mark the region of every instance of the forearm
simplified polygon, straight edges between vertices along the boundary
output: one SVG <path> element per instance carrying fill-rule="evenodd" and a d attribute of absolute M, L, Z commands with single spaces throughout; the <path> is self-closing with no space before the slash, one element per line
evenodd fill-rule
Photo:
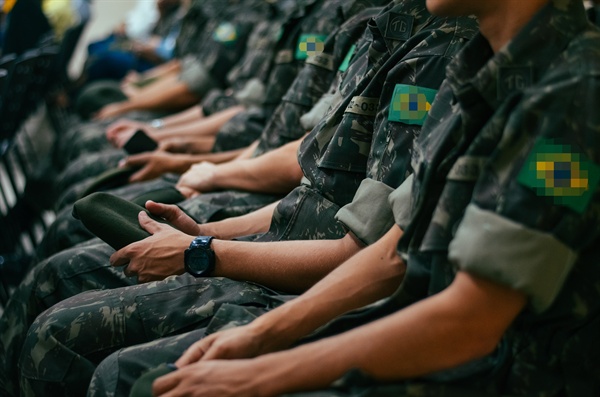
<path fill-rule="evenodd" d="M 358 250 L 358 244 L 349 237 L 337 240 L 280 241 L 276 242 L 250 242 L 213 240 L 213 247 L 216 254 L 216 266 L 215 275 L 234 279 L 255 282 L 270 288 L 290 293 L 301 293 L 313 285 Z"/>
<path fill-rule="evenodd" d="M 299 297 L 260 317 L 252 323 L 252 326 L 269 335 L 268 339 L 276 340 L 282 337 L 287 338 L 279 343 L 282 345 L 290 345 L 338 316 L 354 309 L 363 307 L 390 295 L 400 283 L 405 271 L 405 266 L 396 253 L 397 243 L 402 233 L 399 227 L 395 226 L 375 244 L 360 251 L 334 270 Z M 360 247 L 358 241 L 353 241 L 357 251 Z M 349 234 L 346 239 L 353 242 L 352 238 Z"/>
<path fill-rule="evenodd" d="M 172 127 L 178 125 L 186 124 L 193 121 L 200 119 L 203 115 L 202 111 L 202 107 L 198 105 L 194 105 L 187 109 L 175 114 L 162 118 L 163 128 Z"/>
<path fill-rule="evenodd" d="M 303 174 L 297 160 L 296 154 L 300 141 L 295 141 L 261 156 L 249 159 L 240 160 L 217 167 L 212 181 L 215 189 L 233 189 L 264 193 L 281 194 L 287 193 L 299 184 Z"/>
<path fill-rule="evenodd" d="M 142 73 L 143 79 L 152 78 L 157 78 L 165 76 L 169 74 L 173 74 L 178 72 L 180 68 L 180 64 L 179 60 L 172 60 L 165 63 L 152 68 Z"/>
<path fill-rule="evenodd" d="M 252 158 L 256 149 L 259 144 L 259 140 L 255 141 L 241 152 L 237 157 L 236 155 L 236 159 L 240 160 Z"/>
<path fill-rule="evenodd" d="M 183 83 L 178 81 L 176 77 L 167 77 L 148 87 L 131 97 L 128 101 L 123 103 L 123 105 L 127 111 L 138 110 L 172 110 L 179 109 L 190 106 L 198 102 L 199 98 L 188 90 L 187 86 Z"/>
<path fill-rule="evenodd" d="M 274 210 L 279 202 L 275 202 L 260 209 L 245 215 L 225 219 L 220 221 L 208 223 L 201 226 L 202 233 L 213 236 L 223 240 L 229 240 L 234 238 L 268 232 Z"/>
<path fill-rule="evenodd" d="M 456 278 L 453 285 L 436 295 L 423 300 L 380 320 L 368 324 L 342 334 L 284 352 L 271 354 L 258 359 L 259 364 L 275 369 L 272 373 L 278 380 L 265 384 L 269 394 L 277 395 L 282 392 L 321 388 L 329 385 L 349 370 L 357 368 L 380 380 L 390 381 L 416 377 L 452 368 L 484 356 L 492 352 L 505 331 L 525 305 L 525 298 L 516 292 L 480 279 L 474 281 L 463 275 Z"/>
<path fill-rule="evenodd" d="M 210 162 L 214 164 L 219 164 L 228 162 L 237 159 L 238 155 L 244 151 L 244 149 L 237 149 L 239 150 L 234 150 L 223 152 L 208 153 L 191 155 L 192 159 L 192 162 L 188 164 L 186 170 L 194 164 L 205 161 Z"/>
<path fill-rule="evenodd" d="M 237 114 L 241 112 L 244 108 L 241 106 L 236 106 L 217 113 L 208 117 L 202 118 L 198 118 L 188 123 L 175 125 L 158 131 L 156 135 L 156 139 L 159 140 L 171 138 L 181 138 L 203 136 L 215 136 L 222 127 L 227 122 Z"/>

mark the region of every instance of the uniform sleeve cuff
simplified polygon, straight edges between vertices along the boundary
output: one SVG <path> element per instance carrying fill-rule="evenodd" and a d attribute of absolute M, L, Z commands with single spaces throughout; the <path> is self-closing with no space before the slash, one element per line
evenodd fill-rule
<path fill-rule="evenodd" d="M 553 303 L 577 258 L 577 254 L 551 234 L 531 229 L 503 217 L 493 212 L 480 209 L 471 203 L 467 208 L 463 219 L 449 248 L 449 259 L 464 271 L 525 293 L 528 297 L 533 311 L 541 313 Z"/>
<path fill-rule="evenodd" d="M 202 97 L 211 89 L 216 87 L 214 80 L 210 73 L 203 64 L 198 59 L 193 62 L 185 62 L 182 66 L 179 78 L 180 81 L 185 84 L 190 91 L 195 94 Z"/>
<path fill-rule="evenodd" d="M 389 205 L 392 209 L 395 222 L 403 231 L 407 226 L 410 220 L 410 213 L 411 204 L 410 204 L 412 192 L 413 178 L 412 173 L 399 187 L 390 194 L 388 199 Z"/>
<path fill-rule="evenodd" d="M 373 243 L 386 233 L 394 224 L 392 211 L 387 202 L 389 194 L 394 190 L 383 183 L 370 179 L 365 179 L 361 183 L 352 202 L 340 209 L 336 215 L 336 219 L 343 224 L 364 243 L 368 245 Z"/>

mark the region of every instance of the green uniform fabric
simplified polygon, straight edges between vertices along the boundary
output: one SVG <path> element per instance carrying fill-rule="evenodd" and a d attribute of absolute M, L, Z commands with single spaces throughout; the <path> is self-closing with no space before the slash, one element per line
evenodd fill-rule
<path fill-rule="evenodd" d="M 309 59 L 292 84 L 262 133 L 255 156 L 299 138 L 307 132 L 302 128 L 299 119 L 318 99 L 334 80 L 338 67 L 352 46 L 362 34 L 367 21 L 378 10 L 374 9 L 367 9 L 353 17 L 332 33 L 330 40 L 325 43 L 324 52 L 319 55 L 328 59 L 326 64 Z M 199 223 L 204 223 L 244 214 L 260 208 L 281 198 L 281 195 L 262 194 L 237 191 L 223 191 L 225 192 L 205 193 L 193 199 L 180 202 L 179 206 Z M 47 231 L 43 240 L 37 249 L 38 259 L 46 258 L 51 254 L 73 246 L 93 236 L 78 222 L 70 217 L 70 211 L 59 211 L 57 218 Z M 128 185 L 122 188 L 108 190 L 113 194 L 126 199 L 133 200 L 143 197 L 154 196 L 163 188 L 171 191 L 177 180 L 175 176 L 169 175 L 154 181 Z M 90 183 L 98 185 L 97 180 L 78 184 L 64 193 L 61 198 L 59 208 L 69 207 L 83 192 L 92 190 Z M 99 159 L 95 154 L 81 160 L 94 167 L 103 161 L 89 162 L 88 158 Z M 332 11 L 319 13 L 325 18 Z M 120 157 L 115 155 L 112 161 L 116 163 Z"/>
<path fill-rule="evenodd" d="M 206 289 L 198 286 L 186 297 L 186 292 L 177 289 L 176 285 L 190 278 L 188 276 L 171 277 L 159 283 L 129 287 L 112 291 L 89 292 L 63 301 L 39 317 L 33 325 L 26 345 L 21 354 L 23 390 L 34 390 L 39 395 L 44 393 L 67 395 L 71 387 L 81 387 L 82 375 L 80 371 L 77 382 L 73 383 L 67 368 L 49 376 L 53 366 L 49 364 L 63 354 L 75 358 L 78 369 L 87 371 L 95 366 L 94 361 L 77 353 L 81 345 L 94 346 L 94 340 L 113 341 L 102 352 L 108 354 L 122 341 L 129 346 L 130 337 L 111 325 L 126 318 L 109 309 L 106 313 L 108 317 L 78 324 L 86 328 L 93 327 L 93 333 L 80 329 L 79 337 L 71 339 L 68 347 L 61 342 L 68 332 L 56 335 L 61 341 L 52 346 L 42 346 L 35 341 L 42 338 L 47 331 L 53 335 L 58 328 L 65 330 L 75 324 L 72 316 L 81 310 L 82 299 L 91 304 L 93 301 L 106 308 L 140 296 L 138 288 L 152 289 L 151 319 L 160 318 L 160 324 L 150 327 L 151 333 L 136 332 L 136 338 L 148 335 L 148 341 L 162 336 L 174 335 L 195 328 L 206 326 L 193 317 L 183 322 L 169 315 L 168 321 L 156 314 L 163 312 L 172 314 L 173 300 L 168 296 L 178 294 L 181 299 L 191 299 L 193 302 L 177 304 L 178 307 L 194 308 L 209 306 L 217 310 L 219 303 L 205 294 L 214 289 L 207 287 L 218 279 L 192 280 L 192 283 L 205 283 Z M 401 81 L 420 83 L 422 77 L 431 88 L 440 83 L 450 55 L 456 53 L 462 45 L 476 31 L 476 22 L 472 19 L 439 19 L 427 15 L 423 1 L 392 3 L 385 13 L 375 19 L 365 33 L 361 51 L 358 50 L 355 62 L 352 62 L 346 74 L 350 76 L 342 87 L 342 102 L 347 96 L 350 99 L 370 88 L 371 95 L 384 96 L 381 102 L 386 109 L 396 84 Z M 79 288 L 81 292 L 88 289 L 83 280 L 96 279 L 96 272 L 104 288 L 132 285 L 133 280 L 118 277 L 120 270 L 107 266 L 106 259 L 111 251 L 106 245 L 88 242 L 83 250 L 81 247 L 58 254 L 37 266 L 28 277 L 28 282 L 21 285 L 7 309 L 6 315 L 0 320 L 0 335 L 11 343 L 2 348 L 6 351 L 3 373 L 8 378 L 14 372 L 14 354 L 19 351 L 23 336 L 17 329 L 4 326 L 10 321 L 24 324 L 31 322 L 47 303 L 60 301 L 71 292 Z M 342 236 L 342 227 L 331 222 L 342 201 L 350 201 L 354 193 L 342 191 L 341 187 L 333 190 L 341 197 L 340 204 L 324 198 L 321 194 L 336 200 L 326 188 L 335 184 L 326 183 L 325 174 L 330 171 L 311 170 L 310 180 L 314 181 L 314 187 L 303 186 L 299 200 L 297 194 L 289 198 L 305 212 L 313 216 L 288 220 L 289 228 L 284 227 L 283 218 L 274 222 L 282 233 L 271 234 L 266 239 L 285 239 L 285 238 L 324 238 L 328 236 Z M 387 125 L 387 116 L 368 115 L 361 119 L 361 132 L 365 126 L 378 133 L 371 133 L 374 145 L 368 152 L 391 161 L 394 157 L 381 147 L 388 137 L 395 143 L 384 147 L 411 147 L 412 138 L 418 134 L 419 127 L 398 126 L 394 128 L 380 127 L 374 120 Z M 391 12 L 409 13 L 415 17 L 412 37 L 407 40 L 390 40 L 384 36 L 387 19 L 383 17 Z M 398 185 L 406 175 L 408 149 L 398 168 L 380 159 L 365 158 L 356 168 L 366 174 L 367 164 L 382 164 L 381 169 L 387 171 L 376 174 L 381 180 Z M 115 375 L 112 371 L 118 368 L 100 367 L 93 389 L 90 393 L 106 394 L 106 387 L 102 379 L 112 379 L 109 383 L 114 384 Z M 260 297 L 269 296 L 267 303 L 260 299 L 254 302 L 255 307 L 266 310 L 281 302 L 283 298 L 279 293 L 260 286 Z M 343 122 L 345 111 L 340 111 L 339 106 L 346 108 L 349 102 L 338 106 L 334 122 L 332 117 L 322 127 L 313 131 L 315 135 L 323 134 Z M 331 140 L 326 136 L 324 141 L 335 142 L 326 153 L 336 157 L 335 150 L 341 155 L 347 148 L 336 144 L 345 140 L 342 129 L 335 131 L 340 139 Z M 41 366 L 33 366 L 26 362 L 35 348 L 34 354 L 44 356 L 44 367 L 49 367 L 34 375 Z M 64 279 L 62 267 L 79 268 L 86 276 Z M 238 294 L 248 298 L 252 292 L 240 294 L 239 288 L 256 287 L 253 283 L 235 282 Z M 301 160 L 306 173 L 310 156 L 305 149 Z M 316 147 L 314 137 L 305 143 L 314 151 Z M 50 329 L 44 325 L 51 320 L 57 327 Z M 321 223 L 309 226 L 308 218 Z M 163 357 L 153 353 L 153 359 L 162 361 Z M 136 310 L 135 319 L 146 316 Z M 194 309 L 178 311 L 193 315 Z M 360 115 L 348 112 L 353 121 Z M 345 183 L 347 178 L 337 178 L 338 183 Z M 119 374 L 125 374 L 127 368 L 119 368 Z M 422 62 L 407 62 L 422 57 Z M 377 82 L 372 85 L 367 82 L 376 78 Z M 116 331 L 120 336 L 106 336 Z M 67 282 L 69 289 L 58 285 Z M 342 169 L 335 170 L 341 174 L 348 171 Z M 356 124 L 347 122 L 346 129 Z M 126 377 L 117 379 L 118 386 Z M 88 305 L 86 310 L 98 312 Z M 314 160 L 313 167 L 322 167 Z M 40 294 L 46 297 L 45 301 L 38 298 Z M 37 288 L 44 284 L 43 293 Z M 142 368 L 130 368 L 138 372 Z M 352 177 L 359 182 L 358 175 Z M 99 352 L 93 353 L 97 359 Z M 110 375 L 102 375 L 106 370 Z"/>
<path fill-rule="evenodd" d="M 457 271 L 462 270 L 524 292 L 530 303 L 505 334 L 495 351 L 482 359 L 416 381 L 381 386 L 363 377 L 362 382 L 346 378 L 335 391 L 297 394 L 301 396 L 410 395 L 406 389 L 421 390 L 422 395 L 469 395 L 447 392 L 458 387 L 484 396 L 596 396 L 600 391 L 600 365 L 597 337 L 600 333 L 600 274 L 598 270 L 600 229 L 598 215 L 600 206 L 596 166 L 600 161 L 598 141 L 598 114 L 591 105 L 599 100 L 600 34 L 587 24 L 581 2 L 577 0 L 555 0 L 541 10 L 507 47 L 495 55 L 483 37 L 475 38 L 448 68 L 448 80 L 438 97 L 455 103 L 452 113 L 434 106 L 415 150 L 412 200 L 407 204 L 412 215 L 398 249 L 407 254 L 408 271 L 402 285 L 388 304 L 398 308 L 441 291 L 451 283 Z M 545 164 L 537 177 L 547 188 L 539 189 L 520 178 L 522 171 L 530 169 L 532 156 L 541 164 L 554 157 L 570 163 L 566 175 L 558 165 L 548 174 Z M 559 149 L 553 153 L 540 153 L 538 147 L 549 140 Z M 586 192 L 577 191 L 582 182 L 575 180 L 578 173 L 582 180 L 587 180 Z M 582 200 L 582 206 L 573 208 L 572 200 Z M 377 313 L 371 312 L 366 319 L 374 319 Z M 555 46 L 544 45 L 551 38 Z"/>

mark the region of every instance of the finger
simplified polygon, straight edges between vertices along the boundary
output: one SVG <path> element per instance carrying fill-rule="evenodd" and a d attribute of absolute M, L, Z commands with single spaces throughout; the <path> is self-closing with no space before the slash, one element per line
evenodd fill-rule
<path fill-rule="evenodd" d="M 206 351 L 209 349 L 213 339 L 211 338 L 206 338 L 197 342 L 196 342 L 189 347 L 175 363 L 175 365 L 179 368 L 189 365 L 198 361 L 202 359 Z"/>
<path fill-rule="evenodd" d="M 201 194 L 200 193 L 200 192 L 186 186 L 180 185 L 182 186 L 177 186 L 177 188 L 182 195 L 187 198 L 193 198 Z"/>
<path fill-rule="evenodd" d="M 127 252 L 126 247 L 125 247 L 120 250 L 119 250 L 112 254 L 109 260 L 111 265 L 116 267 L 123 266 L 129 263 L 130 259 L 128 256 Z"/>
<path fill-rule="evenodd" d="M 129 183 L 134 183 L 144 181 L 152 178 L 148 178 L 151 170 L 151 166 L 145 166 L 131 175 L 128 179 Z"/>
<path fill-rule="evenodd" d="M 145 204 L 145 208 L 148 209 L 151 214 L 158 216 L 167 220 L 167 221 L 171 221 L 177 218 L 181 212 L 183 213 L 180 208 L 172 204 L 168 204 L 158 203 L 151 200 L 147 200 Z"/>
<path fill-rule="evenodd" d="M 141 227 L 145 230 L 151 234 L 154 234 L 163 229 L 163 228 L 167 226 L 163 224 L 154 220 L 144 211 L 140 211 L 138 215 L 138 220 Z"/>
<path fill-rule="evenodd" d="M 152 392 L 153 396 L 159 396 L 164 394 L 168 392 L 174 388 L 179 384 L 181 380 L 181 376 L 180 371 L 175 371 L 168 374 L 155 379 L 152 385 Z"/>
<path fill-rule="evenodd" d="M 123 273 L 128 277 L 132 277 L 136 276 L 137 273 L 131 268 L 130 264 L 128 264 L 123 267 Z"/>

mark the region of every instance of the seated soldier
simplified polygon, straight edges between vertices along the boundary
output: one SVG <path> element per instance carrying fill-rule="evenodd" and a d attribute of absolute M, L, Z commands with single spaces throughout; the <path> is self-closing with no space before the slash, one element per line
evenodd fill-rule
<path fill-rule="evenodd" d="M 11 342 L 4 346 L 5 356 L 2 384 L 15 372 L 15 356 L 21 352 L 23 326 L 10 328 L 7 324 L 29 324 L 37 314 L 49 306 L 90 287 L 105 288 L 127 287 L 97 293 L 94 302 L 102 306 L 112 306 L 112 296 L 128 308 L 130 296 L 150 312 L 143 314 L 146 331 L 134 330 L 139 313 L 126 319 L 132 323 L 123 329 L 107 329 L 100 324 L 114 324 L 113 320 L 96 318 L 95 314 L 80 325 L 84 327 L 67 347 L 59 336 L 54 351 L 43 360 L 77 351 L 81 345 L 94 346 L 93 361 L 117 348 L 121 341 L 128 345 L 205 326 L 221 303 L 245 304 L 255 306 L 257 310 L 267 310 L 280 304 L 287 298 L 279 292 L 298 293 L 309 287 L 359 249 L 363 243 L 349 235 L 333 218 L 340 206 L 350 202 L 361 181 L 370 189 L 386 189 L 385 185 L 398 186 L 408 174 L 410 143 L 419 132 L 449 60 L 476 31 L 476 20 L 472 18 L 436 18 L 426 13 L 424 0 L 397 0 L 371 21 L 343 78 L 340 96 L 326 116 L 303 142 L 299 158 L 305 177 L 304 184 L 281 201 L 272 217 L 271 230 L 256 242 L 203 239 L 213 244 L 221 273 L 203 272 L 211 276 L 221 275 L 232 278 L 184 276 L 183 253 L 195 234 L 235 237 L 238 219 L 231 219 L 207 225 L 198 225 L 174 208 L 147 202 L 148 210 L 163 217 L 185 232 L 180 232 L 166 225 L 156 227 L 140 214 L 140 220 L 153 236 L 116 251 L 111 260 L 116 266 L 129 262 L 126 273 L 142 282 L 180 273 L 157 283 L 135 285 L 135 279 L 110 266 L 106 258 L 114 251 L 108 246 L 91 243 L 57 255 L 39 264 L 15 293 L 0 323 L 2 339 Z M 66 393 L 70 390 L 85 390 L 93 364 L 89 365 L 88 356 L 75 354 L 85 373 L 73 374 L 64 366 L 45 372 L 49 379 L 31 379 L 28 366 L 22 384 L 36 389 L 36 393 Z M 397 109 L 407 91 L 416 94 L 424 112 L 401 113 Z M 263 211 L 241 230 L 245 233 L 256 233 L 256 229 L 266 230 L 272 214 Z M 81 310 L 78 299 L 86 302 L 91 295 L 83 294 L 64 302 L 63 320 Z M 410 32 L 394 32 L 390 27 L 390 16 L 400 14 L 413 25 Z M 157 314 L 165 309 L 158 306 L 169 301 L 169 319 Z M 104 336 L 108 332 L 133 332 L 124 338 Z M 31 328 L 31 335 L 40 335 L 54 330 Z M 94 342 L 88 340 L 88 326 L 94 327 Z M 60 282 L 60 289 L 49 285 L 48 280 Z M 122 317 L 119 309 L 104 312 Z M 46 347 L 35 343 L 37 352 Z M 175 306 L 194 309 L 171 310 Z M 276 241 L 310 239 L 318 241 Z M 152 323 L 159 320 L 164 326 Z M 48 315 L 57 315 L 53 309 Z"/>
<path fill-rule="evenodd" d="M 205 329 L 115 353 L 101 364 L 91 385 L 115 385 L 114 374 L 125 380 L 153 360 L 176 363 L 150 373 L 134 387 L 132 397 L 180 395 L 225 396 L 365 396 L 596 396 L 600 391 L 600 360 L 597 337 L 600 330 L 599 215 L 600 147 L 597 142 L 599 117 L 593 106 L 599 98 L 600 34 L 588 25 L 580 0 L 496 0 L 483 2 L 427 0 L 429 10 L 443 15 L 474 14 L 479 18 L 481 35 L 472 40 L 450 65 L 445 83 L 415 146 L 414 177 L 389 196 L 374 193 L 369 199 L 374 212 L 393 214 L 396 223 L 382 239 L 344 263 L 306 293 L 244 326 L 217 332 L 193 344 L 179 358 L 184 343 L 206 335 Z M 252 319 L 252 311 L 223 306 L 214 323 L 230 328 Z M 341 215 L 342 220 L 364 219 L 371 214 L 348 211 Z M 451 113 L 436 106 L 444 101 L 453 102 Z M 547 46 L 549 37 L 559 46 Z M 320 389 L 315 393 L 292 393 Z M 412 199 L 403 199 L 408 190 Z"/>
<path fill-rule="evenodd" d="M 303 135 L 314 126 L 315 121 L 305 119 L 309 116 L 318 121 L 317 113 L 324 113 L 325 107 L 320 105 L 310 110 L 320 96 L 335 79 L 337 69 L 346 70 L 345 61 L 353 52 L 353 45 L 363 32 L 370 16 L 374 11 L 368 9 L 351 18 L 333 33 L 324 45 L 324 53 L 308 60 L 275 110 L 257 142 L 244 150 L 220 152 L 202 156 L 188 154 L 170 155 L 160 151 L 129 156 L 124 163 L 124 170 L 139 167 L 129 178 L 130 183 L 157 177 L 167 171 L 182 173 L 197 161 L 204 161 L 181 177 L 177 187 L 184 195 L 175 191 L 176 175 L 167 175 L 147 183 L 132 183 L 126 186 L 109 190 L 112 194 L 142 203 L 144 197 L 169 203 L 180 202 L 195 192 L 204 193 L 193 200 L 193 212 L 189 212 L 197 222 L 202 223 L 246 213 L 276 201 L 299 183 L 298 178 L 288 179 L 289 175 L 300 174 L 295 152 Z M 69 189 L 62 195 L 60 211 L 37 250 L 37 258 L 41 259 L 84 240 L 93 237 L 82 224 L 71 216 L 71 205 L 76 199 L 99 183 L 96 179 L 91 179 L 92 187 L 86 182 Z M 218 135 L 227 135 L 234 140 L 236 131 L 241 131 L 244 124 L 225 130 Z M 272 157 L 267 153 L 283 146 L 287 147 L 283 153 Z M 289 70 L 289 64 L 275 65 L 274 74 L 279 75 L 278 70 Z M 283 88 L 285 85 L 280 78 L 273 81 L 276 88 Z M 331 22 L 330 12 L 323 10 L 320 14 Z M 354 11 L 345 12 L 345 19 Z M 232 155 L 236 155 L 233 160 L 225 162 Z M 227 146 L 219 139 L 218 145 Z M 296 140 L 295 146 L 286 145 Z M 336 2 L 331 2 L 329 7 L 336 6 Z M 283 182 L 277 179 L 284 175 Z M 319 63 L 320 58 L 328 61 Z M 211 160 L 222 163 L 215 165 Z M 184 206 L 192 206 L 191 201 Z M 276 89 L 268 88 L 272 93 Z"/>
<path fill-rule="evenodd" d="M 158 140 L 184 134 L 193 136 L 200 153 L 210 150 L 230 153 L 208 154 L 199 157 L 187 155 L 171 156 L 160 153 L 138 157 L 133 164 L 137 167 L 149 162 L 148 166 L 135 175 L 133 181 L 153 178 L 167 171 L 182 171 L 191 165 L 192 161 L 230 160 L 240 154 L 239 148 L 247 147 L 256 139 L 300 69 L 304 63 L 304 57 L 276 57 L 276 55 L 294 53 L 302 36 L 309 35 L 324 37 L 357 11 L 350 7 L 335 13 L 337 18 L 331 18 L 331 11 L 336 5 L 336 1 L 313 2 L 300 20 L 288 10 L 281 11 L 281 17 L 278 23 L 257 26 L 257 37 L 250 38 L 248 50 L 235 74 L 234 95 L 244 107 L 235 107 L 238 100 L 224 95 L 219 96 L 210 103 L 210 97 L 203 104 L 202 113 L 206 114 L 207 108 L 210 108 L 210 116 L 198 119 L 198 111 L 194 110 L 180 116 L 175 116 L 176 120 L 197 119 L 183 126 L 179 125 L 167 131 L 148 131 L 151 137 Z M 59 190 L 65 198 L 74 197 L 88 188 L 81 181 L 86 178 L 88 184 L 93 182 L 93 177 L 113 166 L 123 157 L 123 150 L 109 150 L 89 155 L 90 148 L 102 148 L 107 144 L 102 132 L 94 137 L 92 145 L 87 137 L 77 134 L 73 138 L 88 147 L 82 149 L 80 144 L 71 145 L 62 152 L 87 153 L 78 160 L 73 161 L 59 177 Z M 242 94 L 249 86 L 256 88 L 257 82 L 264 82 L 264 99 L 254 103 L 242 98 Z M 289 20 L 288 28 L 281 37 L 277 48 L 265 48 L 265 42 L 273 41 L 274 29 Z M 308 6 L 303 5 L 292 8 L 299 12 Z M 300 108 L 311 104 L 302 102 L 295 105 Z M 135 128 L 127 128 L 130 135 Z M 105 144 L 96 143 L 100 138 Z M 60 198 L 59 205 L 66 201 Z M 114 129 L 122 130 L 117 124 Z M 166 163 L 171 168 L 163 168 Z M 293 135 L 296 139 L 302 135 Z M 317 79 L 313 84 L 322 81 Z M 66 155 L 68 159 L 74 155 Z M 275 59 L 274 64 L 269 61 Z"/>
<path fill-rule="evenodd" d="M 203 29 L 202 37 L 197 38 L 201 41 L 199 48 L 193 57 L 186 57 L 181 60 L 179 73 L 175 75 L 171 74 L 159 80 L 152 82 L 137 91 L 128 91 L 129 96 L 121 101 L 107 104 L 93 113 L 93 117 L 97 120 L 113 119 L 126 113 L 138 110 L 167 111 L 181 110 L 199 102 L 208 92 L 212 88 L 221 87 L 225 84 L 228 71 L 233 67 L 243 54 L 249 35 L 255 24 L 267 17 L 275 17 L 274 8 L 268 2 L 257 0 L 246 0 L 239 2 L 230 1 L 220 5 L 221 10 L 213 21 L 219 24 L 207 24 Z"/>

